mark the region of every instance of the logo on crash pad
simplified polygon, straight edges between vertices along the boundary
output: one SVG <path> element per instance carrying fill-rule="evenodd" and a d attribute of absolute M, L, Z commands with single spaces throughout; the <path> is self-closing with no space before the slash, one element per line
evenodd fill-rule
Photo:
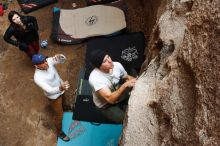
<path fill-rule="evenodd" d="M 138 51 L 135 46 L 131 47 L 126 48 L 128 49 L 123 50 L 121 54 L 122 54 L 121 57 L 123 60 L 130 62 L 134 60 L 138 59 Z"/>
<path fill-rule="evenodd" d="M 96 24 L 97 20 L 98 22 L 98 17 L 94 15 L 92 16 L 90 16 L 90 17 L 86 19 L 85 23 L 90 26 Z"/>

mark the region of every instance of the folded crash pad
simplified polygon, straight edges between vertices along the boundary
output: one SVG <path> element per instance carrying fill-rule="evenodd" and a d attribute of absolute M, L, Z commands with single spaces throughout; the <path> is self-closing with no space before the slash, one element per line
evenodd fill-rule
<path fill-rule="evenodd" d="M 103 4 L 110 3 L 117 1 L 121 1 L 119 0 L 86 0 L 86 2 L 88 6 L 93 5 Z"/>
<path fill-rule="evenodd" d="M 61 44 L 76 44 L 81 42 L 91 37 L 100 36 L 106 36 L 111 35 L 118 32 L 122 29 L 126 27 L 126 23 L 124 13 L 122 9 L 124 9 L 124 6 L 122 2 L 118 2 L 118 3 L 111 4 L 108 6 L 97 5 L 88 7 L 71 10 L 62 9 L 54 8 L 53 13 L 53 19 L 52 36 L 51 34 L 52 39 L 56 41 Z"/>
<path fill-rule="evenodd" d="M 57 2 L 59 0 L 17 0 L 21 8 L 21 9 L 24 13 L 28 13 L 38 9 L 46 6 L 53 3 Z"/>
<path fill-rule="evenodd" d="M 61 9 L 60 14 L 59 24 L 60 24 L 62 30 L 67 34 L 74 38 L 80 39 L 90 37 L 104 35 L 108 35 L 121 30 L 126 27 L 126 25 L 125 16 L 123 11 L 115 7 L 106 6 L 100 5 L 96 5 L 94 6 L 87 7 L 85 8 L 81 8 L 73 10 L 69 10 Z"/>

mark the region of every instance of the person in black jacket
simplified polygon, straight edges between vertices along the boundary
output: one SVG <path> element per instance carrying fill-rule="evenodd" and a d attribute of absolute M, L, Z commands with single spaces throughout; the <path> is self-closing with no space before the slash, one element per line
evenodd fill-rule
<path fill-rule="evenodd" d="M 18 13 L 19 12 L 14 11 L 10 11 L 8 15 L 8 18 L 11 24 L 10 25 L 6 31 L 4 35 L 4 40 L 9 43 L 17 47 L 19 47 L 20 50 L 25 52 L 31 59 L 33 55 L 38 53 L 40 48 L 39 45 L 38 25 L 36 18 L 32 16 L 23 16 Z M 13 36 L 16 39 L 12 39 Z"/>

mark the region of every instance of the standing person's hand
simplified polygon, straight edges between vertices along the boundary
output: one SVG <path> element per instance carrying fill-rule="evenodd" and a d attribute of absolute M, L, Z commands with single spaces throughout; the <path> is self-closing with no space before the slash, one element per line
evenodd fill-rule
<path fill-rule="evenodd" d="M 70 85 L 68 81 L 66 81 L 62 83 L 61 84 L 59 88 L 60 88 L 60 91 L 65 91 L 69 89 Z"/>
<path fill-rule="evenodd" d="M 53 59 L 56 63 L 57 62 L 59 61 L 60 63 L 64 63 L 66 59 L 66 57 L 62 54 L 58 54 L 54 56 Z"/>

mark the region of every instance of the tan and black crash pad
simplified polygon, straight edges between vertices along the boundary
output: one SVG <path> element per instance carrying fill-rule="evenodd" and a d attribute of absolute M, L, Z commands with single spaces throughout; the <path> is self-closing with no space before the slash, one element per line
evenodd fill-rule
<path fill-rule="evenodd" d="M 90 6 L 88 7 L 71 10 L 61 9 L 60 12 L 60 16 L 59 23 L 61 27 L 62 30 L 67 34 L 74 38 L 80 39 L 90 37 L 104 35 L 108 35 L 121 30 L 126 27 L 126 24 L 124 12 L 118 8 L 109 6 L 99 5 L 93 5 L 95 6 Z"/>

